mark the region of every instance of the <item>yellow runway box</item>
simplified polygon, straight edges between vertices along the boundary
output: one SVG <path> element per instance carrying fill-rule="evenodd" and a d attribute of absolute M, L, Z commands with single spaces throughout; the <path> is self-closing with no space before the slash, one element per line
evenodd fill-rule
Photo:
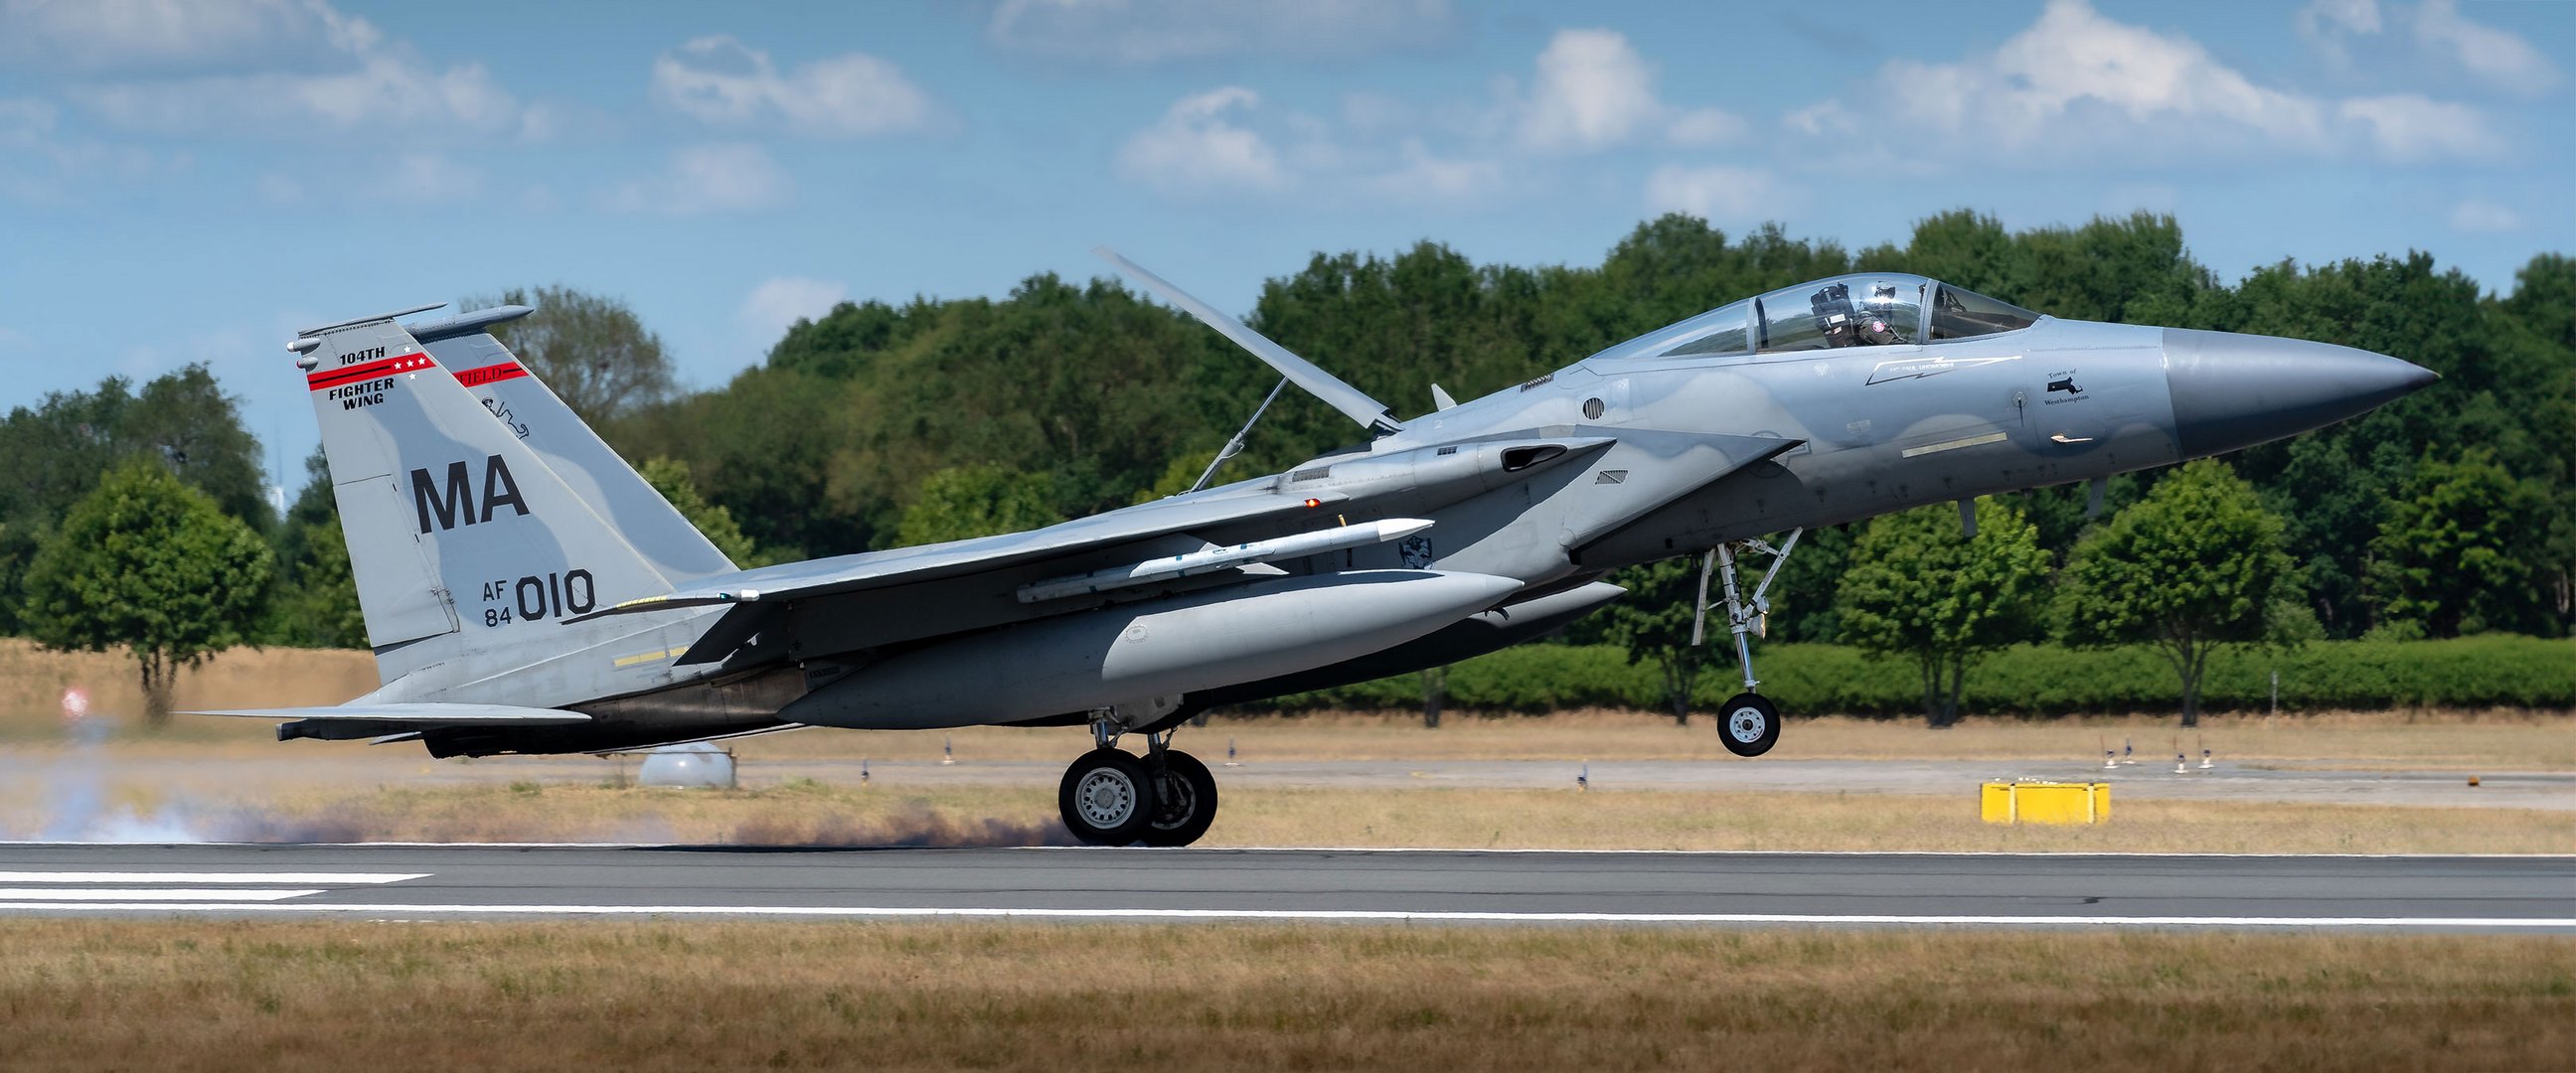
<path fill-rule="evenodd" d="M 2106 783 L 2020 782 L 1990 782 L 1983 785 L 1981 796 L 1981 814 L 1984 821 L 1991 823 L 2095 823 L 2108 821 L 2110 813 L 2110 785 Z"/>

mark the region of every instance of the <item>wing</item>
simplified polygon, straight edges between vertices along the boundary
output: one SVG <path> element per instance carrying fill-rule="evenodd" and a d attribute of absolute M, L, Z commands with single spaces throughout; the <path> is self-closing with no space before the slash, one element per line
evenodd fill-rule
<path fill-rule="evenodd" d="M 1027 532 L 779 565 L 701 579 L 663 595 L 625 602 L 566 622 L 684 607 L 734 605 L 678 662 L 692 664 L 721 660 L 752 639 L 772 610 L 794 602 L 989 573 L 1062 560 L 1080 560 L 1123 548 L 1143 548 L 1176 535 L 1284 528 L 1348 497 L 1340 493 L 1284 494 L 1264 480 L 1131 507 Z"/>

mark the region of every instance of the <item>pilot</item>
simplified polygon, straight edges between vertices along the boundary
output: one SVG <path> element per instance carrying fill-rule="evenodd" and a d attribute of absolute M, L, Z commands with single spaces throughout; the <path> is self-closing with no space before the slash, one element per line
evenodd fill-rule
<path fill-rule="evenodd" d="M 1901 308 L 1897 300 L 1897 285 L 1889 283 L 1873 284 L 1853 333 L 1855 342 L 1860 345 L 1889 345 L 1905 341 L 1895 326 Z"/>

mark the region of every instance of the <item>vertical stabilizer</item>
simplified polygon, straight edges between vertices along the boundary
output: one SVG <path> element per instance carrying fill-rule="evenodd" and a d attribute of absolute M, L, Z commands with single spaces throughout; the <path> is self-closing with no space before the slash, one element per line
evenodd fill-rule
<path fill-rule="evenodd" d="M 294 347 L 306 353 L 307 375 L 371 644 L 385 682 L 436 664 L 459 663 L 448 676 L 530 664 L 582 642 L 585 631 L 562 629 L 559 620 L 623 601 L 671 592 L 671 584 L 515 432 L 488 410 L 404 328 L 385 318 L 309 331 Z"/>
<path fill-rule="evenodd" d="M 675 582 L 734 572 L 738 568 L 507 348 L 484 328 L 533 311 L 523 306 L 505 306 L 409 327 L 431 355 L 563 479 L 577 496 L 617 530 L 658 572 Z"/>

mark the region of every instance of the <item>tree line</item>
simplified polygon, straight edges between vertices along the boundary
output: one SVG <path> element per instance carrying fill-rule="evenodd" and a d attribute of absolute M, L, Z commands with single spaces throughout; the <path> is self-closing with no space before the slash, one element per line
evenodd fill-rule
<path fill-rule="evenodd" d="M 2576 259 L 2544 253 L 2493 294 L 2420 252 L 2308 268 L 2284 261 L 2227 284 L 2191 257 L 2172 218 L 2147 214 L 2011 232 L 1992 217 L 1960 210 L 1922 220 L 1907 239 L 1853 250 L 1768 227 L 1735 236 L 1677 214 L 1639 224 L 1595 266 L 1482 265 L 1428 240 L 1391 256 L 1324 253 L 1265 285 L 1246 322 L 1403 411 L 1429 410 L 1432 383 L 1463 399 L 1512 386 L 1627 337 L 1730 301 L 1821 276 L 1863 270 L 1913 271 L 2062 317 L 2295 336 L 2393 354 L 2443 374 L 2443 383 L 2346 424 L 2229 456 L 2227 478 L 2279 538 L 2264 614 L 2280 628 L 2335 638 L 2569 633 L 2576 568 Z M 547 382 L 744 562 L 773 561 L 983 535 L 1087 514 L 1186 489 L 1276 382 L 1270 371 L 1188 317 L 1107 280 L 1072 281 L 1042 273 L 1000 298 L 848 303 L 788 329 L 762 363 L 707 391 L 678 390 L 659 339 L 622 302 L 561 287 L 498 294 L 541 310 L 501 331 Z M 48 544 L 74 539 L 74 509 L 147 466 L 171 478 L 151 494 L 202 497 L 266 556 L 229 636 L 251 644 L 363 645 L 327 480 L 315 458 L 302 491 L 281 515 L 261 495 L 257 441 L 201 366 L 141 384 L 119 378 L 11 411 L 0 428 L 0 630 L 76 644 L 30 596 L 65 568 L 36 569 Z M 1809 533 L 1783 578 L 1769 635 L 1796 641 L 1900 636 L 1868 609 L 1883 572 L 1923 575 L 1908 556 L 1992 572 L 1991 553 L 2046 567 L 2033 600 L 1951 631 L 1961 645 L 2009 619 L 2015 635 L 2079 639 L 2064 591 L 2100 589 L 2080 568 L 2085 540 L 2102 541 L 2170 475 L 2145 472 L 2110 482 L 2108 520 L 2087 518 L 2082 487 L 1996 497 L 1976 542 L 1922 518 Z M 1357 438 L 1342 415 L 1293 391 L 1283 394 L 1218 479 L 1273 472 Z M 1696 561 L 1637 568 L 1630 611 L 1671 611 L 1650 597 L 1695 574 Z M 1926 696 L 1955 695 L 1961 667 L 1943 664 Z M 2027 527 L 2030 551 L 1989 540 Z"/>

